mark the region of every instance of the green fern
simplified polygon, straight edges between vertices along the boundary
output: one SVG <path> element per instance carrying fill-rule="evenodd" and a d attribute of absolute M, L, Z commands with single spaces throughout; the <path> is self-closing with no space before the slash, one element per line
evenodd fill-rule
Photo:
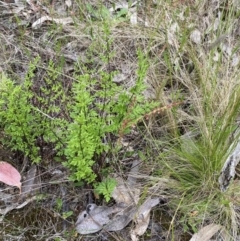
<path fill-rule="evenodd" d="M 105 200 L 108 202 L 110 201 L 112 193 L 117 184 L 116 180 L 112 178 L 107 178 L 100 183 L 96 185 L 95 186 L 95 190 L 98 194 L 103 195 Z"/>

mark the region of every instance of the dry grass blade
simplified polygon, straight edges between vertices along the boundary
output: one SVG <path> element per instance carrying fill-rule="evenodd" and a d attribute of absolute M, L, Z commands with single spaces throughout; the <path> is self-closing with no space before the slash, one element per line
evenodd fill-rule
<path fill-rule="evenodd" d="M 32 24 L 32 28 L 35 29 L 40 27 L 42 23 L 44 23 L 46 21 L 52 21 L 58 24 L 62 24 L 64 25 L 68 24 L 73 23 L 73 19 L 71 17 L 63 18 L 53 18 L 48 16 L 44 16 L 42 17 L 37 20 Z"/>

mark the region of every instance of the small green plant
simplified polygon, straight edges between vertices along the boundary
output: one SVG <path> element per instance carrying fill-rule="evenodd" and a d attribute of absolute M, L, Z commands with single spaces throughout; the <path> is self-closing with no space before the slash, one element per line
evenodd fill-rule
<path fill-rule="evenodd" d="M 109 9 L 102 4 L 97 8 L 92 6 L 91 4 L 86 4 L 86 8 L 92 20 L 103 21 L 116 21 L 118 22 L 127 20 L 128 10 L 127 8 L 121 8 L 120 11 L 116 11 L 116 13 L 114 13 L 115 9 L 115 5 L 113 11 L 109 11 L 111 10 Z"/>
<path fill-rule="evenodd" d="M 2 143 L 8 146 L 13 150 L 18 150 L 23 152 L 28 156 L 30 156 L 33 161 L 39 161 L 40 159 L 38 154 L 39 150 L 35 143 L 37 137 L 42 134 L 37 128 L 36 123 L 37 121 L 32 114 L 32 106 L 29 104 L 31 99 L 33 96 L 31 89 L 32 84 L 31 80 L 34 75 L 34 71 L 39 60 L 37 57 L 30 65 L 29 69 L 24 81 L 22 85 L 17 85 L 16 83 L 9 79 L 3 74 L 1 78 L 0 87 L 0 123 L 1 128 L 4 132 L 5 138 L 1 139 Z"/>
<path fill-rule="evenodd" d="M 63 212 L 62 215 L 63 219 L 67 219 L 69 217 L 73 215 L 73 211 L 69 211 L 67 212 Z"/>
<path fill-rule="evenodd" d="M 34 162 L 39 162 L 41 159 L 40 146 L 38 142 L 44 142 L 55 145 L 55 150 L 62 154 L 63 144 L 63 138 L 67 123 L 66 119 L 54 117 L 55 115 L 60 113 L 62 110 L 57 102 L 65 103 L 65 96 L 61 84 L 57 80 L 59 71 L 54 65 L 52 61 L 50 61 L 46 74 L 45 81 L 45 85 L 40 86 L 37 93 L 33 92 L 34 84 L 34 71 L 40 61 L 39 56 L 29 65 L 29 69 L 24 79 L 22 84 L 18 84 L 8 78 L 4 75 L 2 75 L 0 85 L 0 126 L 5 136 L 1 141 L 5 145 L 16 151 L 20 151 L 30 158 Z"/>
<path fill-rule="evenodd" d="M 142 93 L 145 88 L 144 79 L 148 69 L 148 62 L 143 52 L 138 50 L 138 68 L 136 72 L 137 77 L 135 85 L 128 90 L 123 86 L 119 86 L 113 82 L 114 71 L 99 71 L 96 78 L 92 70 L 87 69 L 83 66 L 79 66 L 75 71 L 77 74 L 81 69 L 85 72 L 81 75 L 75 75 L 75 82 L 72 89 L 72 101 L 70 104 L 69 110 L 72 121 L 68 126 L 68 132 L 65 153 L 68 161 L 64 163 L 73 173 L 71 180 L 84 180 L 90 183 L 95 181 L 97 173 L 93 171 L 94 165 L 101 169 L 104 168 L 105 163 L 98 162 L 103 153 L 109 153 L 114 150 L 110 139 L 107 138 L 110 133 L 117 136 L 120 132 L 125 133 L 130 129 L 131 125 L 146 113 L 150 111 L 157 104 L 146 101 Z M 113 40 L 110 37 L 109 25 L 104 26 L 105 41 L 102 47 L 103 53 L 99 55 L 103 62 L 108 65 L 114 55 L 111 51 L 111 44 Z M 123 122 L 127 120 L 128 125 L 123 126 Z"/>
<path fill-rule="evenodd" d="M 95 182 L 97 176 L 99 181 L 104 178 L 101 174 L 101 170 L 111 167 L 111 162 L 107 163 L 101 160 L 103 155 L 110 155 L 116 151 L 110 135 L 120 137 L 129 131 L 132 125 L 137 123 L 143 116 L 154 108 L 157 104 L 146 101 L 143 95 L 145 88 L 144 79 L 149 68 L 148 57 L 139 49 L 137 53 L 138 63 L 135 84 L 129 89 L 113 82 L 113 77 L 118 73 L 109 69 L 114 53 L 111 48 L 113 41 L 108 23 L 103 22 L 102 39 L 95 38 L 88 51 L 88 66 L 77 64 L 73 73 L 74 80 L 69 90 L 64 89 L 61 79 L 61 72 L 64 61 L 57 65 L 51 60 L 49 61 L 41 84 L 34 83 L 34 72 L 41 60 L 37 57 L 29 66 L 29 70 L 22 84 L 17 84 L 3 75 L 0 87 L 0 115 L 1 129 L 6 137 L 1 141 L 13 150 L 18 150 L 35 162 L 40 162 L 43 145 L 51 145 L 56 155 L 63 156 L 64 163 L 72 172 L 70 179 L 76 181 L 85 181 L 89 183 Z M 110 178 L 96 189 L 108 200 L 114 183 Z M 100 51 L 99 56 L 102 62 L 108 68 L 99 70 L 93 68 L 94 64 L 93 58 L 96 51 Z"/>
<path fill-rule="evenodd" d="M 86 6 L 87 10 L 92 18 L 98 20 L 104 20 L 109 19 L 111 14 L 110 13 L 108 9 L 103 5 L 101 4 L 98 9 L 94 8 L 91 4 L 86 4 Z"/>
<path fill-rule="evenodd" d="M 60 213 L 63 207 L 63 200 L 61 198 L 57 197 L 55 201 L 56 202 L 56 206 L 55 208 L 56 212 Z M 72 215 L 74 213 L 71 211 L 65 211 L 67 212 L 62 212 L 61 217 L 64 219 L 66 219 Z"/>
<path fill-rule="evenodd" d="M 98 194 L 103 195 L 105 200 L 108 202 L 110 199 L 113 191 L 117 183 L 115 179 L 111 178 L 107 178 L 102 181 L 102 182 L 95 185 L 95 190 L 97 193 Z"/>
<path fill-rule="evenodd" d="M 56 203 L 56 211 L 60 212 L 62 208 L 63 204 L 63 202 L 61 198 L 57 197 L 55 201 Z"/>
<path fill-rule="evenodd" d="M 72 180 L 84 180 L 91 182 L 95 180 L 96 174 L 92 171 L 92 167 L 95 163 L 93 158 L 100 155 L 104 152 L 108 152 L 111 148 L 111 143 L 104 143 L 103 141 L 109 133 L 118 135 L 119 131 L 126 133 L 128 131 L 132 124 L 152 108 L 156 104 L 145 102 L 142 92 L 145 87 L 143 82 L 147 69 L 146 61 L 142 53 L 139 51 L 139 61 L 138 78 L 135 86 L 128 91 L 124 90 L 124 87 L 118 86 L 112 81 L 113 73 L 101 72 L 99 74 L 99 80 L 92 78 L 90 74 L 85 74 L 80 76 L 76 76 L 76 81 L 73 86 L 73 103 L 70 109 L 70 115 L 73 121 L 68 127 L 69 133 L 67 139 L 67 143 L 65 153 L 68 160 L 66 164 L 73 172 Z M 122 123 L 125 119 L 129 120 L 127 126 L 122 127 Z M 129 112 L 130 105 L 134 104 Z M 95 90 L 97 85 L 99 89 Z"/>

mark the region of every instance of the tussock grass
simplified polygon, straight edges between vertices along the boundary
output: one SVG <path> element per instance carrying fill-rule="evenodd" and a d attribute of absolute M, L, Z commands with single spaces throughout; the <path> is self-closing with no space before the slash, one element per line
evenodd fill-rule
<path fill-rule="evenodd" d="M 234 66 L 233 59 L 238 51 L 237 43 L 232 22 L 234 21 L 236 12 L 233 6 L 228 6 L 224 16 L 219 17 L 218 22 L 213 15 L 213 10 L 210 2 L 208 3 L 197 5 L 193 8 L 186 6 L 179 6 L 178 11 L 166 13 L 170 19 L 168 31 L 172 24 L 176 24 L 178 28 L 173 34 L 168 46 L 163 52 L 162 57 L 157 65 L 161 67 L 161 79 L 165 79 L 165 88 L 159 83 L 160 94 L 156 95 L 165 104 L 167 99 L 175 102 L 177 96 L 185 100 L 185 104 L 176 109 L 170 109 L 165 115 L 165 131 L 164 136 L 168 135 L 169 143 L 164 142 L 164 149 L 159 148 L 159 168 L 162 168 L 161 176 L 174 180 L 168 189 L 169 204 L 172 208 L 173 222 L 169 230 L 176 228 L 180 223 L 187 231 L 194 232 L 208 223 L 219 223 L 225 228 L 234 241 L 238 235 L 239 219 L 239 200 L 232 198 L 232 193 L 238 193 L 237 181 L 234 181 L 231 187 L 232 192 L 220 193 L 218 179 L 224 162 L 238 141 L 238 135 L 232 135 L 238 127 L 236 121 L 239 114 L 239 101 L 240 94 L 238 65 Z M 191 33 L 192 29 L 198 29 L 202 36 L 207 38 L 198 44 L 191 41 Z M 213 20 L 217 27 L 205 22 L 208 26 L 204 25 L 204 18 L 202 14 L 207 5 L 211 8 L 206 13 L 207 18 Z M 225 50 L 226 46 L 232 49 L 232 54 L 227 54 Z M 221 35 L 227 32 L 230 36 L 222 39 Z M 158 138 L 154 138 L 155 144 L 160 147 Z M 179 18 L 180 12 L 184 17 L 184 21 Z M 201 18 L 202 22 L 194 21 Z M 186 8 L 189 12 L 186 16 Z M 197 16 L 197 19 L 192 18 Z"/>

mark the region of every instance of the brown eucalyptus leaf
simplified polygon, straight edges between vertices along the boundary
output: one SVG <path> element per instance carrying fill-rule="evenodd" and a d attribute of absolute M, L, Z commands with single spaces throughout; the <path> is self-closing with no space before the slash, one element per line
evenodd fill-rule
<path fill-rule="evenodd" d="M 136 213 L 137 209 L 138 208 L 134 205 L 130 205 L 130 206 L 125 208 L 121 211 L 116 214 L 107 225 L 104 226 L 104 230 L 111 231 L 119 231 L 126 227 L 134 217 Z"/>
<path fill-rule="evenodd" d="M 126 182 L 120 177 L 116 177 L 117 183 L 116 187 L 115 188 L 112 193 L 112 196 L 116 202 L 117 203 L 123 203 L 127 205 L 136 204 L 138 203 L 140 196 L 140 188 L 139 190 L 136 186 L 137 181 L 136 176 L 139 170 L 140 161 L 137 159 L 133 161 L 131 170 L 129 173 L 128 178 Z"/>
<path fill-rule="evenodd" d="M 211 223 L 213 224 L 210 224 L 204 227 L 198 231 L 198 232 L 193 235 L 190 241 L 209 241 L 211 237 L 219 231 L 222 227 L 222 226 L 217 224 Z"/>
<path fill-rule="evenodd" d="M 102 229 L 103 225 L 109 222 L 108 212 L 105 211 L 107 211 L 107 207 L 104 207 L 98 206 L 94 204 L 89 204 L 91 205 L 88 205 L 87 209 L 79 214 L 76 224 L 76 230 L 81 234 L 88 234 L 97 232 Z"/>
<path fill-rule="evenodd" d="M 137 237 L 142 235 L 146 232 L 150 219 L 150 213 L 148 213 L 144 218 L 139 220 L 134 229 L 135 230 L 131 230 L 131 240 L 133 241 L 137 241 L 140 239 Z"/>
<path fill-rule="evenodd" d="M 116 202 L 117 203 L 125 203 L 126 205 L 130 205 L 134 203 L 137 204 L 139 200 L 140 194 L 140 189 L 133 187 L 129 186 L 126 182 L 125 184 L 123 180 L 121 177 L 118 177 L 117 180 L 118 184 L 117 185 L 114 189 L 112 193 L 112 196 Z"/>
<path fill-rule="evenodd" d="M 153 207 L 159 204 L 160 201 L 159 198 L 149 198 L 145 200 L 143 204 L 139 207 L 136 218 L 135 217 L 135 222 L 136 222 L 141 219 L 144 219 L 150 212 Z"/>
<path fill-rule="evenodd" d="M 28 172 L 27 173 L 25 181 L 23 182 L 22 189 L 22 196 L 20 197 L 24 198 L 31 195 L 36 193 L 36 192 L 40 187 L 39 183 L 41 178 L 37 177 L 37 169 L 36 165 L 32 165 Z"/>
<path fill-rule="evenodd" d="M 73 19 L 71 17 L 61 18 L 53 18 L 49 16 L 43 16 L 41 17 L 32 24 L 32 28 L 35 29 L 39 28 L 42 24 L 43 22 L 48 21 L 55 22 L 56 24 L 60 24 L 64 25 L 68 24 L 73 23 Z"/>
<path fill-rule="evenodd" d="M 78 217 L 75 227 L 78 233 L 83 234 L 89 234 L 97 232 L 101 230 L 103 225 L 97 222 L 85 211 L 83 211 Z M 107 220 L 103 222 L 105 223 L 106 222 L 109 220 L 107 216 L 106 219 Z"/>
<path fill-rule="evenodd" d="M 95 204 L 89 204 L 86 209 L 86 210 L 80 213 L 77 220 L 76 225 L 76 230 L 81 234 L 88 234 L 97 232 L 101 230 L 105 224 L 109 223 L 110 221 L 109 215 L 113 213 L 115 213 L 122 209 L 123 208 L 117 206 L 109 207 L 98 206 Z"/>
<path fill-rule="evenodd" d="M 136 224 L 135 228 L 131 232 L 131 237 L 132 241 L 137 241 L 139 236 L 143 235 L 146 231 L 150 220 L 150 212 L 153 207 L 159 204 L 159 198 L 153 198 L 155 199 L 148 198 L 139 208 L 137 212 L 134 220 Z"/>
<path fill-rule="evenodd" d="M 0 181 L 8 185 L 15 186 L 19 188 L 21 193 L 21 184 L 20 179 L 21 181 L 21 176 L 19 172 L 10 164 L 6 162 L 2 161 L 0 161 Z"/>

